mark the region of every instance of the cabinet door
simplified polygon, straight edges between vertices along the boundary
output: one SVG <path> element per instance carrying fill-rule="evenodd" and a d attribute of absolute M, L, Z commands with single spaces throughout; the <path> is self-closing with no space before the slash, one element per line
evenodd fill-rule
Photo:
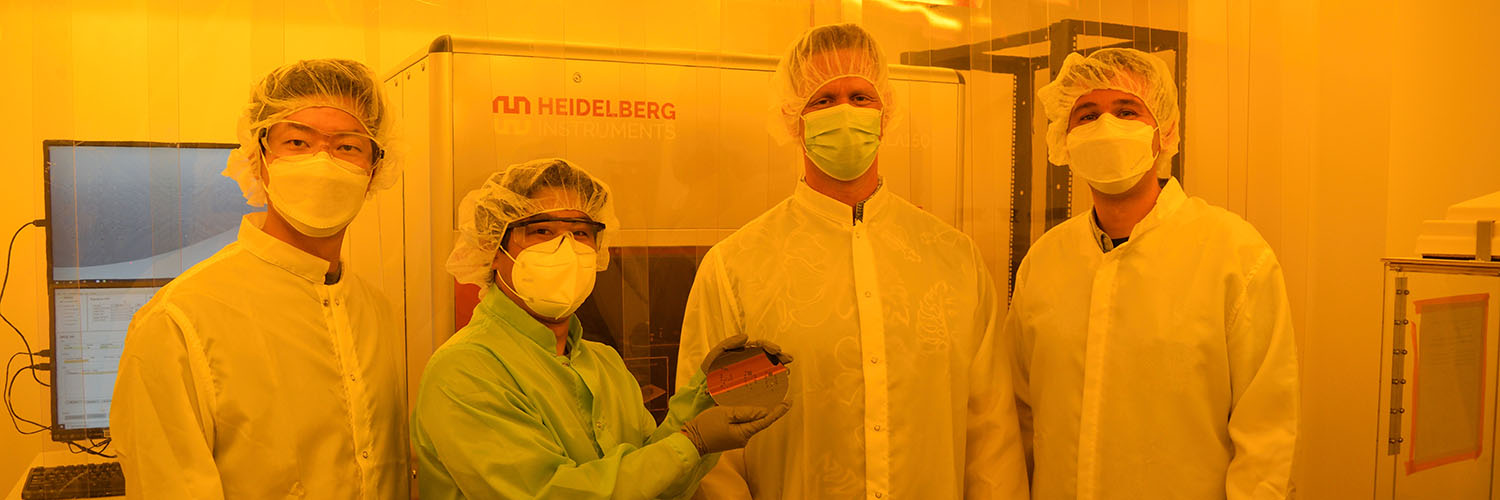
<path fill-rule="evenodd" d="M 1405 500 L 1426 499 L 1494 499 L 1495 462 L 1493 453 L 1495 428 L 1497 343 L 1497 306 L 1500 302 L 1500 280 L 1492 276 L 1439 272 L 1387 271 L 1385 328 L 1387 340 L 1383 355 L 1381 430 L 1386 434 L 1379 447 L 1382 498 Z M 1393 448 L 1390 439 L 1400 439 Z"/>

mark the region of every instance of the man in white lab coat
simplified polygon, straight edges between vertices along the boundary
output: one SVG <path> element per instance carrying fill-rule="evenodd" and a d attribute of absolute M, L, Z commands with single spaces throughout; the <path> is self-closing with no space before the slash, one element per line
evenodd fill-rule
<path fill-rule="evenodd" d="M 858 26 L 846 24 L 813 28 L 792 47 L 774 75 L 774 134 L 791 136 L 803 146 L 803 178 L 792 195 L 712 248 L 700 266 L 687 304 L 679 360 L 698 360 L 720 340 L 739 334 L 773 342 L 798 355 L 788 393 L 795 404 L 782 421 L 754 437 L 743 451 L 727 452 L 700 485 L 700 498 L 815 499 L 883 499 L 1026 498 L 1026 485 L 1006 348 L 1000 334 L 999 296 L 972 239 L 882 187 L 877 151 L 895 104 L 886 63 L 872 36 Z M 697 370 L 691 363 L 679 363 L 678 384 L 684 385 Z"/>
<path fill-rule="evenodd" d="M 1176 178 L 1159 183 L 1156 172 L 1168 168 L 1179 144 L 1176 86 L 1163 60 L 1132 49 L 1104 49 L 1085 57 L 1069 54 L 1055 80 L 1037 92 L 1050 123 L 1047 137 L 1051 162 L 1069 167 L 1090 186 L 1094 208 L 1053 228 L 1037 241 L 1021 264 L 1006 326 L 1006 339 L 1015 342 L 1015 389 L 1032 472 L 1032 490 L 1038 499 L 1285 499 L 1298 424 L 1298 373 L 1296 349 L 1281 269 L 1269 245 L 1242 218 L 1184 194 Z"/>
<path fill-rule="evenodd" d="M 346 271 L 339 256 L 345 230 L 372 191 L 393 185 L 400 169 L 383 155 L 391 118 L 378 81 L 367 67 L 352 60 L 304 60 L 275 70 L 254 87 L 238 132 L 242 146 L 232 153 L 224 174 L 237 180 L 251 206 L 269 205 L 267 212 L 245 215 L 237 240 L 171 282 L 135 315 L 129 327 L 117 379 L 111 413 L 112 435 L 118 447 L 129 496 L 141 498 L 246 499 L 280 498 L 385 499 L 408 496 L 402 336 L 381 295 Z"/>

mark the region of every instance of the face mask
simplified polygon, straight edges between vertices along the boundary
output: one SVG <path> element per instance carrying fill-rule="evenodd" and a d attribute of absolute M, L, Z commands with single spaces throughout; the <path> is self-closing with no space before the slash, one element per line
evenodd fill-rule
<path fill-rule="evenodd" d="M 819 169 L 835 179 L 842 181 L 854 180 L 864 174 L 873 163 L 880 144 L 881 120 L 881 109 L 859 108 L 846 103 L 803 115 L 805 147 L 808 156 Z"/>
<path fill-rule="evenodd" d="M 1150 171 L 1155 162 L 1155 156 L 1152 150 L 1155 131 L 1153 127 L 1139 121 L 1119 119 L 1108 112 L 1095 121 L 1075 128 L 1067 134 L 1066 142 L 1071 162 L 1070 168 L 1097 190 L 1107 194 L 1118 194 L 1126 192 L 1137 183 L 1144 174 Z"/>
<path fill-rule="evenodd" d="M 271 181 L 265 187 L 273 207 L 298 232 L 311 237 L 327 237 L 335 234 L 349 224 L 361 209 L 371 177 L 352 163 L 331 157 L 325 152 L 315 154 L 278 158 L 267 166 Z"/>
<path fill-rule="evenodd" d="M 527 248 L 512 257 L 502 247 L 501 251 L 514 261 L 511 278 L 514 286 L 504 283 L 503 279 L 497 279 L 525 302 L 526 306 L 536 313 L 548 318 L 561 319 L 573 313 L 591 293 L 596 278 L 596 250 L 573 239 L 572 235 L 565 235 Z"/>

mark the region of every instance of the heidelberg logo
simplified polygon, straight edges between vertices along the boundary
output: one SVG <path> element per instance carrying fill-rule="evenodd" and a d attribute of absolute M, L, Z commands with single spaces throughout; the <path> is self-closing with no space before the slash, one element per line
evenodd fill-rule
<path fill-rule="evenodd" d="M 544 115 L 610 118 L 628 118 L 670 120 L 675 120 L 677 115 L 676 106 L 670 102 L 659 102 L 651 101 L 537 97 L 533 107 L 533 100 L 523 96 L 496 96 L 492 102 L 492 112 L 496 114 Z"/>

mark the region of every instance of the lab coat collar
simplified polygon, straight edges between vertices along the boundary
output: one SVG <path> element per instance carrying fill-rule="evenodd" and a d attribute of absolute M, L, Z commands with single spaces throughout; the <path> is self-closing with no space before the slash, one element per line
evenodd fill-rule
<path fill-rule="evenodd" d="M 248 252 L 265 261 L 283 269 L 297 276 L 319 285 L 325 284 L 329 266 L 329 261 L 306 252 L 268 234 L 262 229 L 266 218 L 266 212 L 257 212 L 244 215 L 238 233 L 237 240 Z"/>
<path fill-rule="evenodd" d="M 794 191 L 793 196 L 794 201 L 810 209 L 812 212 L 841 224 L 852 226 L 858 220 L 869 221 L 886 206 L 890 203 L 889 199 L 892 195 L 883 186 L 884 182 L 882 177 L 880 183 L 873 194 L 861 202 L 863 213 L 856 219 L 860 206 L 851 207 L 842 202 L 815 190 L 806 184 L 805 179 L 799 181 Z"/>
<path fill-rule="evenodd" d="M 476 313 L 483 313 L 502 323 L 509 325 L 513 331 L 540 347 L 550 355 L 556 356 L 556 337 L 552 330 L 543 325 L 517 304 L 494 283 L 491 283 L 483 298 L 476 309 Z M 570 316 L 568 343 L 568 357 L 575 357 L 579 352 L 578 346 L 581 340 L 582 328 L 576 316 Z"/>
<path fill-rule="evenodd" d="M 1169 179 L 1159 194 L 1155 205 L 1145 218 L 1132 229 L 1130 238 L 1134 239 L 1160 225 L 1178 210 L 1186 199 L 1186 195 L 1177 180 L 1173 177 Z"/>
<path fill-rule="evenodd" d="M 1161 190 L 1151 211 L 1138 223 L 1132 229 L 1129 239 L 1133 239 L 1157 226 L 1177 211 L 1186 199 L 1185 194 L 1176 178 L 1169 178 L 1168 182 Z M 1114 243 L 1098 224 L 1097 214 L 1094 209 L 1090 209 L 1088 218 L 1093 240 L 1103 253 L 1110 253 L 1115 247 Z"/>

